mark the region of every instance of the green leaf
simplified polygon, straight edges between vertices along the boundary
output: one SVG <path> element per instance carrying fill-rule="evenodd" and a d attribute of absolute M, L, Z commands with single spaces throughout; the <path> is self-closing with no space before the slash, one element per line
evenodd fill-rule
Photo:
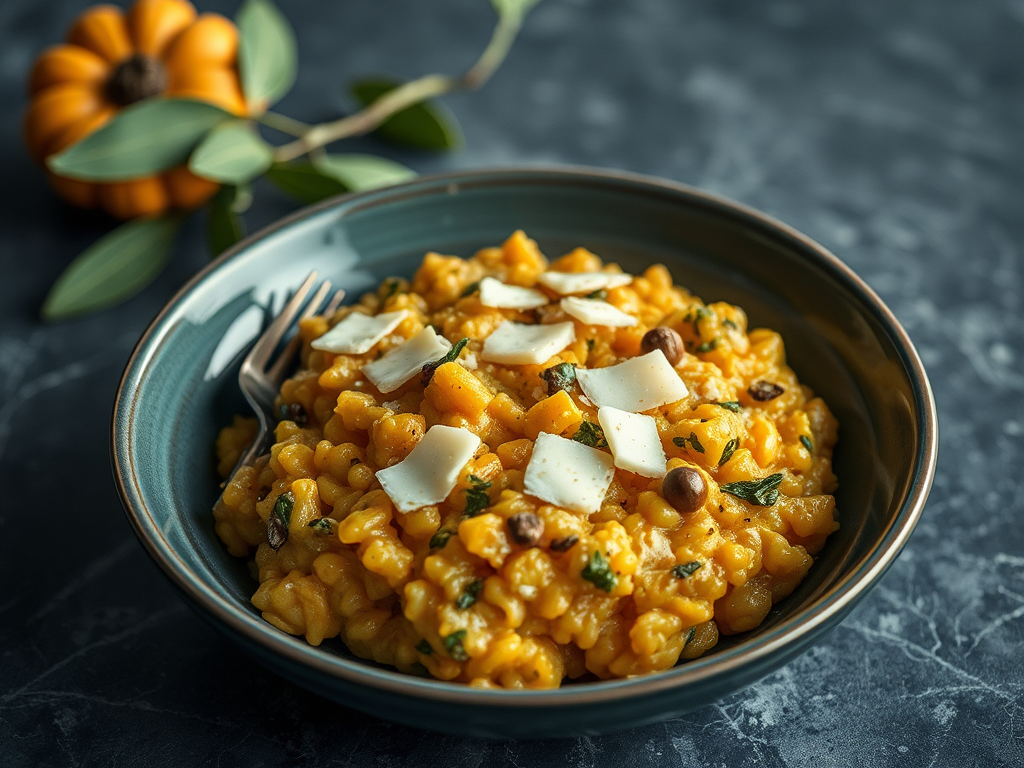
<path fill-rule="evenodd" d="M 779 499 L 779 486 L 784 476 L 779 472 L 759 480 L 738 481 L 721 485 L 720 490 L 756 505 L 763 506 L 773 506 Z"/>
<path fill-rule="evenodd" d="M 585 420 L 581 424 L 571 439 L 575 441 L 587 446 L 595 448 L 601 448 L 608 447 L 608 443 L 603 429 L 599 424 Z"/>
<path fill-rule="evenodd" d="M 611 568 L 610 564 L 603 558 L 598 550 L 594 550 L 590 559 L 581 571 L 581 577 L 606 592 L 610 592 L 615 589 L 618 583 L 618 578 Z"/>
<path fill-rule="evenodd" d="M 469 337 L 464 337 L 455 344 L 451 348 L 446 354 L 437 360 L 423 365 L 421 369 L 421 380 L 424 385 L 429 384 L 435 372 L 440 366 L 457 360 L 463 349 L 469 342 Z M 392 284 L 396 287 L 389 293 L 389 297 L 397 288 L 397 282 Z M 486 487 L 489 487 L 489 482 Z"/>
<path fill-rule="evenodd" d="M 219 126 L 210 131 L 191 155 L 188 167 L 194 174 L 217 182 L 236 185 L 248 182 L 267 171 L 272 164 L 273 154 L 271 146 L 266 142 L 245 121 L 233 121 Z"/>
<path fill-rule="evenodd" d="M 211 200 L 208 211 L 207 230 L 208 245 L 212 256 L 216 256 L 228 249 L 245 236 L 245 226 L 240 216 L 236 213 L 235 202 L 238 192 L 237 187 L 225 186 Z"/>
<path fill-rule="evenodd" d="M 463 642 L 467 634 L 466 629 L 459 629 L 446 636 L 442 637 L 442 643 L 452 659 L 458 662 L 463 662 L 468 661 L 469 657 L 463 646 Z"/>
<path fill-rule="evenodd" d="M 63 273 L 52 288 L 43 305 L 42 316 L 45 320 L 53 321 L 87 313 L 111 306 L 129 298 L 147 286 L 159 273 L 165 265 L 170 255 L 175 236 L 183 220 L 178 215 L 160 218 L 140 219 L 122 225 L 106 235 L 77 257 Z"/>
<path fill-rule="evenodd" d="M 261 111 L 285 95 L 295 82 L 297 66 L 296 42 L 291 26 L 275 5 L 268 0 L 246 0 L 236 16 L 236 22 L 239 29 L 239 42 L 238 59 L 243 91 L 249 104 Z"/>
<path fill-rule="evenodd" d="M 186 162 L 191 152 L 212 127 L 230 117 L 227 112 L 211 104 L 187 99 L 149 99 L 121 110 L 114 119 L 97 131 L 47 160 L 48 167 L 60 175 L 72 178 L 95 181 L 118 181 L 150 176 Z"/>
<path fill-rule="evenodd" d="M 378 156 L 362 154 L 333 154 L 320 157 L 314 160 L 314 165 L 320 173 L 341 183 L 349 191 L 358 191 L 389 186 L 414 178 L 417 174 L 410 169 L 394 161 Z"/>
<path fill-rule="evenodd" d="M 493 6 L 498 14 L 500 18 L 511 18 L 522 20 L 526 15 L 539 0 L 491 0 Z"/>
<path fill-rule="evenodd" d="M 266 172 L 266 178 L 284 192 L 305 203 L 314 203 L 348 191 L 346 187 L 335 179 L 322 173 L 309 162 L 276 164 Z"/>
<path fill-rule="evenodd" d="M 687 578 L 701 568 L 703 564 L 699 561 L 692 561 L 682 564 L 678 564 L 671 569 L 672 575 L 678 579 L 683 579 Z"/>
<path fill-rule="evenodd" d="M 383 122 L 374 132 L 381 137 L 399 145 L 426 150 L 444 150 L 456 148 L 462 145 L 463 139 L 461 130 L 455 117 L 446 107 L 436 102 L 421 102 L 397 113 Z M 368 78 L 353 82 L 350 87 L 353 95 L 362 106 L 368 106 L 385 94 L 399 86 L 402 82 L 388 78 Z"/>
<path fill-rule="evenodd" d="M 473 605 L 477 600 L 484 586 L 484 580 L 478 578 L 469 583 L 455 601 L 456 608 L 463 610 L 467 609 Z"/>

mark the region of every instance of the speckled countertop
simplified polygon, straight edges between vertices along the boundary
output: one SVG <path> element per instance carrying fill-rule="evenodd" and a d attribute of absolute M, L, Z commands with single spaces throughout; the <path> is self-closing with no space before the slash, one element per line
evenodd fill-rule
<path fill-rule="evenodd" d="M 678 179 L 764 209 L 829 246 L 875 288 L 907 327 L 930 372 L 940 411 L 941 457 L 932 498 L 907 549 L 871 596 L 821 645 L 761 683 L 686 717 L 606 737 L 560 741 L 493 743 L 432 734 L 374 719 L 307 694 L 241 657 L 183 604 L 136 542 L 120 511 L 109 470 L 107 427 L 115 385 L 133 343 L 169 295 L 206 260 L 200 223 L 190 225 L 169 271 L 140 297 L 100 316 L 47 328 L 34 319 L 45 290 L 70 257 L 102 232 L 102 225 L 57 203 L 20 148 L 18 121 L 24 78 L 34 52 L 58 38 L 85 0 L 5 0 L 0 6 L 0 139 L 0 484 L 0 765 L 6 766 L 556 766 L 1021 766 L 1024 761 L 1024 315 L 1024 148 L 1024 2 L 1020 0 L 799 0 L 543 0 L 512 57 L 485 92 L 449 99 L 467 131 L 467 147 L 450 157 L 401 156 L 420 171 L 483 165 L 568 162 L 627 169 Z M 490 32 L 487 0 L 353 0 L 344 3 L 290 0 L 283 4 L 302 38 L 300 81 L 281 111 L 312 121 L 345 107 L 340 85 L 356 74 L 458 71 L 468 64 Z M 262 226 L 291 208 L 275 191 L 263 188 L 249 224 Z M 234 3 L 209 1 L 203 8 L 232 12 Z"/>

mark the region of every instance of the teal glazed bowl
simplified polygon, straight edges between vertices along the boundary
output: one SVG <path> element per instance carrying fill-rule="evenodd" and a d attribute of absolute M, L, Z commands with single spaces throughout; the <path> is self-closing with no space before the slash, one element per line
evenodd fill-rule
<path fill-rule="evenodd" d="M 402 723 L 456 734 L 495 737 L 553 737 L 608 732 L 678 715 L 745 687 L 799 655 L 839 623 L 882 576 L 906 542 L 922 511 L 933 478 L 937 446 L 936 410 L 924 369 L 906 333 L 873 291 L 828 250 L 783 224 L 736 203 L 678 184 L 626 174 L 567 168 L 474 171 L 422 179 L 383 190 L 343 196 L 306 208 L 238 244 L 188 283 L 149 326 L 128 363 L 117 396 L 112 428 L 114 470 L 128 518 L 149 553 L 202 617 L 255 659 L 283 676 L 336 702 Z M 337 640 L 315 648 L 266 624 L 249 601 L 256 587 L 244 562 L 229 555 L 215 536 L 211 508 L 219 493 L 212 448 L 217 432 L 234 414 L 247 412 L 236 385 L 239 360 L 266 320 L 313 268 L 355 297 L 390 275 L 410 276 L 426 251 L 468 256 L 483 246 L 497 244 L 521 227 L 551 256 L 581 245 L 635 273 L 654 262 L 666 263 L 677 282 L 708 301 L 724 300 L 744 307 L 753 327 L 766 326 L 782 332 L 791 366 L 831 407 L 842 427 L 833 465 L 840 481 L 837 499 L 841 528 L 828 542 L 805 580 L 754 632 L 726 638 L 706 656 L 658 674 L 614 681 L 578 683 L 547 691 L 485 690 L 402 674 L 355 657 Z"/>

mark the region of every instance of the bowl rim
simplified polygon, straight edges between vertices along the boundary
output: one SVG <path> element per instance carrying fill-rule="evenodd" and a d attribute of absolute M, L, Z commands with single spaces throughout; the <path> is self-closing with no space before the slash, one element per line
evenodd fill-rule
<path fill-rule="evenodd" d="M 806 235 L 764 213 L 720 195 L 677 182 L 636 173 L 569 165 L 480 168 L 425 176 L 387 188 L 340 195 L 300 209 L 246 237 L 195 274 L 156 315 L 132 351 L 117 390 L 111 424 L 111 453 L 113 474 L 126 516 L 142 544 L 166 575 L 204 613 L 271 652 L 318 673 L 356 685 L 453 705 L 499 707 L 590 705 L 640 697 L 697 684 L 763 661 L 843 616 L 880 579 L 907 542 L 920 517 L 933 481 L 937 462 L 938 426 L 936 406 L 926 371 L 905 329 L 873 290 L 834 254 Z M 462 188 L 505 186 L 522 183 L 608 187 L 701 205 L 795 245 L 801 256 L 815 263 L 850 292 L 887 332 L 905 367 L 913 392 L 918 434 L 911 482 L 903 505 L 872 546 L 840 579 L 811 603 L 767 631 L 756 633 L 729 648 L 655 674 L 540 690 L 520 691 L 480 689 L 372 666 L 323 651 L 277 629 L 220 594 L 178 556 L 143 501 L 138 474 L 133 463 L 132 438 L 139 387 L 183 303 L 195 287 L 264 238 L 335 207 L 344 215 L 410 198 L 452 192 Z"/>

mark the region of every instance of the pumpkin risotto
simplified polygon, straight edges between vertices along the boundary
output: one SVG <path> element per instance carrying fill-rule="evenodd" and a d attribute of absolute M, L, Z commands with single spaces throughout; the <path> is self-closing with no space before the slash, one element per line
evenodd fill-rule
<path fill-rule="evenodd" d="M 632 277 L 581 247 L 552 262 L 520 231 L 499 247 L 485 248 L 468 260 L 429 253 L 410 283 L 396 277 L 331 316 L 302 320 L 302 367 L 281 386 L 275 439 L 268 455 L 235 472 L 214 512 L 217 532 L 233 556 L 250 557 L 259 586 L 251 600 L 268 622 L 315 645 L 338 635 L 356 655 L 405 670 L 481 687 L 548 688 L 589 673 L 603 680 L 664 670 L 713 648 L 720 636 L 753 630 L 801 582 L 828 536 L 837 529 L 831 457 L 838 426 L 830 411 L 786 366 L 782 337 L 768 329 L 749 330 L 743 309 L 724 303 L 706 304 L 677 285 L 661 264 Z M 236 418 L 217 438 L 219 469 L 226 477 L 256 432 L 255 420 Z"/>

